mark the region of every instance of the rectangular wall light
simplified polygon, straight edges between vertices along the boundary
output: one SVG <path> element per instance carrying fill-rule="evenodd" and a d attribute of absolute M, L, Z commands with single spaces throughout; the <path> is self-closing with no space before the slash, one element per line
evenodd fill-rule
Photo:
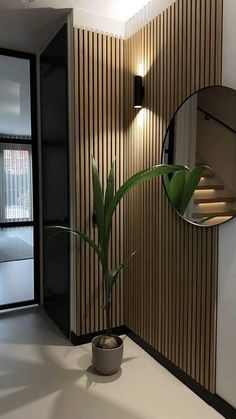
<path fill-rule="evenodd" d="M 144 91 L 143 83 L 143 79 L 142 76 L 136 75 L 135 74 L 134 81 L 134 108 L 139 109 L 143 107 Z"/>

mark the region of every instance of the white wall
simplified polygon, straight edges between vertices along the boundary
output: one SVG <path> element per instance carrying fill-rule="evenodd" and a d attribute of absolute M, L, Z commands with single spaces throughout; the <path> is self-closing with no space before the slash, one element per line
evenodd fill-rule
<path fill-rule="evenodd" d="M 117 3 L 112 3 L 118 13 L 110 13 L 108 17 L 103 14 L 99 14 L 95 11 L 89 10 L 88 9 L 74 8 L 73 12 L 74 14 L 74 26 L 105 33 L 124 38 L 127 38 L 140 29 L 147 23 L 162 12 L 172 4 L 176 0 L 152 0 L 148 2 L 146 0 L 134 1 L 127 0 L 124 7 L 124 1 L 120 1 Z M 132 16 L 132 12 L 139 9 L 144 3 L 148 3 L 135 14 L 135 15 L 125 22 L 125 17 L 129 15 Z M 120 11 L 123 8 L 123 12 Z"/>
<path fill-rule="evenodd" d="M 228 223 L 220 227 L 219 244 L 219 264 L 218 307 L 217 347 L 216 388 L 217 394 L 227 401 L 236 408 L 236 256 L 236 218 Z"/>
<path fill-rule="evenodd" d="M 218 279 L 219 283 L 218 288 L 218 317 L 217 340 L 216 387 L 217 394 L 227 401 L 236 408 L 236 218 L 228 223 L 220 227 L 219 236 L 219 272 Z M 236 0 L 224 0 L 223 47 L 223 85 L 231 87 L 236 89 Z"/>
<path fill-rule="evenodd" d="M 223 0 L 223 20 L 224 18 L 223 25 L 223 66 L 222 70 L 223 74 L 223 84 L 236 89 L 236 41 L 235 43 L 236 37 L 236 0 Z"/>
<path fill-rule="evenodd" d="M 174 163 L 183 165 L 191 168 L 195 167 L 196 163 L 196 145 L 197 123 L 197 102 L 198 98 L 197 94 L 189 98 L 185 103 L 179 110 L 175 118 L 175 135 L 176 139 L 178 139 L 175 143 L 175 152 Z"/>
<path fill-rule="evenodd" d="M 73 9 L 77 8 L 83 11 L 102 16 L 121 22 L 125 22 L 133 16 L 147 4 L 151 0 L 80 0 L 20 0 L 0 0 L 0 10 L 29 10 L 47 8 L 47 9 L 51 8 L 59 10 L 68 8 Z"/>
<path fill-rule="evenodd" d="M 73 26 L 79 28 L 110 34 L 114 36 L 123 37 L 125 36 L 125 26 L 126 28 L 125 22 L 123 22 L 110 18 L 83 10 L 78 9 L 74 8 L 73 11 Z"/>
<path fill-rule="evenodd" d="M 161 13 L 173 3 L 176 1 L 174 0 L 152 0 L 144 7 L 134 16 L 127 22 L 126 21 L 125 37 L 127 38 L 129 37 L 140 29 L 146 24 Z"/>

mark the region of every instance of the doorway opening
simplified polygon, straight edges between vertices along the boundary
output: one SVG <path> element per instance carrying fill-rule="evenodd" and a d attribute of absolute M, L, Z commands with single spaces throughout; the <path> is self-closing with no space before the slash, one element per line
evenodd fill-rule
<path fill-rule="evenodd" d="M 0 49 L 0 190 L 0 310 L 24 306 L 39 303 L 39 245 L 38 240 L 39 236 L 38 209 L 37 151 L 36 74 L 35 55 Z"/>

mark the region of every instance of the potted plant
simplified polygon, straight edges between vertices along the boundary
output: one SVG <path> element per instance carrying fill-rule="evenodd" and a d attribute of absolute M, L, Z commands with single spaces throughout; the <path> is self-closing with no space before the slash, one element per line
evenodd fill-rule
<path fill-rule="evenodd" d="M 91 247 L 97 255 L 100 263 L 102 267 L 105 296 L 105 303 L 103 308 L 106 313 L 106 334 L 97 336 L 92 341 L 92 359 L 93 367 L 103 375 L 111 375 L 118 371 L 121 365 L 123 356 L 123 342 L 120 337 L 112 334 L 111 323 L 111 299 L 112 289 L 121 272 L 128 262 L 134 255 L 137 251 L 133 251 L 129 257 L 117 267 L 110 267 L 108 260 L 109 248 L 112 222 L 112 218 L 117 206 L 126 194 L 130 190 L 139 184 L 152 179 L 157 176 L 161 176 L 181 170 L 189 170 L 183 166 L 173 165 L 157 165 L 141 171 L 131 177 L 115 192 L 115 179 L 114 160 L 112 164 L 107 182 L 105 194 L 103 192 L 99 176 L 97 165 L 94 159 L 92 159 L 92 178 L 94 201 L 94 218 L 95 224 L 98 230 L 98 243 L 79 230 L 60 226 L 53 227 L 76 235 Z"/>

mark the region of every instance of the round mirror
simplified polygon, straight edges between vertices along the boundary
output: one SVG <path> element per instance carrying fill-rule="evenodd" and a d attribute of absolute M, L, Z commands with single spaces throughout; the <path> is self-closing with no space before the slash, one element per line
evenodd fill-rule
<path fill-rule="evenodd" d="M 195 93 L 184 102 L 175 114 L 168 128 L 164 141 L 162 159 L 162 163 L 186 165 L 190 170 L 177 172 L 164 178 L 164 185 L 168 198 L 175 209 L 183 218 L 192 223 L 203 226 L 210 226 L 220 224 L 227 221 L 236 215 L 236 90 L 220 86 L 215 86 L 202 89 Z"/>

